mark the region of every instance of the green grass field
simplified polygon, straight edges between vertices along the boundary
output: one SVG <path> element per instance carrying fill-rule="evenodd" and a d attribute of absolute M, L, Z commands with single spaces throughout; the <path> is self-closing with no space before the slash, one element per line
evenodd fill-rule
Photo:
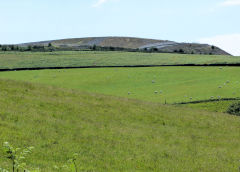
<path fill-rule="evenodd" d="M 35 146 L 32 157 L 27 162 L 33 167 L 38 167 L 43 171 L 54 171 L 52 166 L 64 164 L 73 153 L 79 153 L 77 161 L 78 167 L 85 171 L 207 171 L 212 172 L 227 171 L 238 171 L 240 156 L 240 130 L 239 126 L 240 118 L 235 116 L 231 116 L 226 114 L 202 111 L 186 108 L 169 106 L 153 103 L 146 103 L 142 101 L 135 100 L 82 92 L 75 90 L 65 89 L 24 82 L 4 80 L 0 79 L 0 142 L 7 141 L 16 146 Z M 1 167 L 8 168 L 9 163 L 3 159 L 3 152 L 0 150 L 0 163 Z M 26 75 L 26 72 L 19 74 Z"/>
<path fill-rule="evenodd" d="M 75 89 L 92 93 L 98 93 L 115 96 L 137 99 L 145 101 L 165 103 L 165 99 L 169 103 L 189 102 L 199 100 L 207 100 L 213 98 L 227 98 L 240 97 L 240 77 L 239 79 L 240 68 L 234 67 L 225 67 L 221 68 L 217 67 L 155 67 L 151 68 L 111 68 L 89 69 L 52 70 L 26 71 L 20 71 L 4 72 L 0 73 L 0 78 L 16 80 L 30 81 L 31 82 L 56 86 L 64 88 Z"/>
<path fill-rule="evenodd" d="M 63 67 L 96 66 L 119 66 L 150 65 L 167 65 L 190 64 L 233 64 L 240 63 L 240 57 L 227 56 L 211 55 L 196 55 L 174 54 L 152 53 L 119 52 L 105 52 L 69 51 L 64 52 L 0 52 L 0 69 L 28 68 L 45 67 Z"/>
<path fill-rule="evenodd" d="M 80 171 L 199 171 L 227 171 L 238 171 L 240 164 L 240 130 L 239 126 L 240 118 L 224 113 L 233 101 L 227 101 L 207 102 L 195 104 L 177 105 L 162 105 L 165 103 L 170 104 L 222 98 L 235 98 L 240 97 L 240 68 L 236 67 L 150 67 L 148 68 L 99 68 L 23 71 L 0 72 L 0 144 L 6 141 L 17 147 L 34 146 L 33 155 L 27 161 L 31 167 L 37 167 L 44 171 L 54 171 L 54 165 L 64 165 L 73 153 L 78 153 L 77 166 Z M 0 52 L 0 69 L 9 68 L 58 67 L 83 66 L 90 66 L 153 65 L 239 63 L 240 57 L 222 56 L 212 56 L 165 54 L 130 53 L 122 52 L 54 52 L 50 53 L 14 52 Z M 10 162 L 4 158 L 4 154 L 0 145 L 0 167 L 10 169 Z"/>

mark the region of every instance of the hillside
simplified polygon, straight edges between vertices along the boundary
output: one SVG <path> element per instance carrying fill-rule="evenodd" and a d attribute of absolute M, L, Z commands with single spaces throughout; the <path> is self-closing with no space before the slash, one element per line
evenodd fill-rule
<path fill-rule="evenodd" d="M 204 111 L 199 111 L 186 108 L 179 108 L 151 103 L 147 103 L 126 99 L 95 94 L 88 94 L 82 92 L 38 85 L 25 82 L 20 82 L 5 80 L 0 80 L 0 85 L 1 89 L 0 96 L 0 143 L 7 141 L 16 146 L 35 146 L 32 157 L 27 162 L 33 167 L 38 167 L 43 171 L 53 171 L 53 165 L 63 165 L 74 152 L 78 153 L 77 164 L 82 171 L 201 171 L 237 171 L 239 164 L 239 159 L 240 151 L 239 147 L 240 141 L 239 135 L 240 131 L 239 124 L 240 118 L 220 113 L 212 113 Z M 0 161 L 1 167 L 5 168 L 9 167 L 7 161 L 3 159 L 3 152 L 0 150 Z"/>
<path fill-rule="evenodd" d="M 50 68 L 81 67 L 90 67 L 119 66 L 125 67 L 144 66 L 150 66 L 179 65 L 232 65 L 239 66 L 240 62 L 240 57 L 231 56 L 215 55 L 201 55 L 165 53 L 150 53 L 130 52 L 108 51 L 68 51 L 46 52 L 0 52 L 0 70 L 5 69 L 15 70 L 18 68 L 22 69 L 23 68 L 33 69 L 36 68 Z"/>
<path fill-rule="evenodd" d="M 67 39 L 47 41 L 20 44 L 21 46 L 36 45 L 43 45 L 47 46 L 50 42 L 53 46 L 58 47 L 65 48 L 70 47 L 76 49 L 76 50 L 81 49 L 85 49 L 87 48 L 95 45 L 99 47 L 114 47 L 130 49 L 134 49 L 147 50 L 154 49 L 155 51 L 169 53 L 174 53 L 197 54 L 201 54 L 224 55 L 229 55 L 228 53 L 224 51 L 217 47 L 205 44 L 187 43 L 179 43 L 171 41 L 164 40 L 146 39 L 141 38 L 123 37 L 91 37 L 87 38 L 79 38 Z"/>
<path fill-rule="evenodd" d="M 135 99 L 152 102 L 156 102 L 164 104 L 165 102 L 169 104 L 213 99 L 226 98 L 240 98 L 240 89 L 239 78 L 240 68 L 236 67 L 158 67 L 148 68 L 90 68 L 84 69 L 52 70 L 14 71 L 0 73 L 0 78 L 27 81 L 49 85 L 63 87 L 61 88 L 74 89 L 89 92 Z"/>

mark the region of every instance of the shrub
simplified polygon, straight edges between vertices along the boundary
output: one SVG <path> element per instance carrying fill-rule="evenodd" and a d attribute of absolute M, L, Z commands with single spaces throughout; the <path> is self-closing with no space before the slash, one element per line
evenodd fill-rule
<path fill-rule="evenodd" d="M 110 46 L 109 49 L 111 51 L 115 51 L 115 47 Z"/>
<path fill-rule="evenodd" d="M 158 50 L 158 48 L 153 48 L 153 51 L 157 52 Z"/>
<path fill-rule="evenodd" d="M 29 51 L 31 51 L 33 49 L 31 45 L 29 45 L 27 49 Z"/>
<path fill-rule="evenodd" d="M 31 168 L 27 167 L 26 161 L 26 157 L 30 155 L 31 154 L 34 147 L 26 147 L 22 149 L 20 148 L 15 148 L 8 143 L 9 142 L 4 142 L 3 145 L 3 151 L 5 152 L 5 156 L 3 156 L 3 158 L 5 157 L 8 161 L 9 159 L 11 166 L 10 164 L 11 170 L 13 172 L 21 172 L 19 171 L 28 172 L 39 172 L 41 171 L 37 168 Z M 54 168 L 58 171 L 73 172 L 77 172 L 78 170 L 76 162 L 78 155 L 77 153 L 74 153 L 72 157 L 67 161 L 67 163 L 62 166 L 56 166 L 55 164 Z M 0 167 L 0 172 L 11 172 L 7 169 L 3 169 L 5 168 Z"/>
<path fill-rule="evenodd" d="M 9 47 L 7 46 L 2 46 L 2 51 L 8 51 L 9 49 Z"/>
<path fill-rule="evenodd" d="M 15 46 L 13 45 L 9 45 L 9 49 L 12 51 L 16 50 L 15 49 Z"/>
<path fill-rule="evenodd" d="M 13 172 L 17 171 L 18 172 L 21 170 L 24 171 L 30 171 L 27 168 L 26 162 L 25 161 L 27 156 L 32 153 L 32 151 L 34 147 L 27 147 L 23 149 L 19 148 L 15 148 L 8 143 L 9 142 L 4 142 L 3 147 L 4 152 L 5 150 L 6 156 L 5 156 L 11 163 L 11 168 Z M 8 170 L 1 168 L 0 167 L 0 171 L 5 171 L 7 172 Z"/>
<path fill-rule="evenodd" d="M 94 44 L 92 48 L 92 49 L 94 52 L 97 48 L 95 44 Z"/>
<path fill-rule="evenodd" d="M 235 103 L 231 104 L 228 108 L 227 113 L 234 115 L 240 116 L 240 102 Z"/>
<path fill-rule="evenodd" d="M 157 52 L 158 50 L 158 48 L 154 47 L 150 48 L 150 51 L 153 52 Z"/>
<path fill-rule="evenodd" d="M 179 49 L 179 53 L 184 53 L 184 50 L 183 49 Z"/>

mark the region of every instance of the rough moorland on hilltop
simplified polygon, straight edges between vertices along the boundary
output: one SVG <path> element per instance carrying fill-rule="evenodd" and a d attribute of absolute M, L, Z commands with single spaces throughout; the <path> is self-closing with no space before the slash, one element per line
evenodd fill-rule
<path fill-rule="evenodd" d="M 230 54 L 226 52 L 218 47 L 206 44 L 188 43 L 181 43 L 165 40 L 148 39 L 128 37 L 91 37 L 87 38 L 79 38 L 65 39 L 48 41 L 36 42 L 20 44 L 21 46 L 38 45 L 42 45 L 46 46 L 51 43 L 53 46 L 61 48 L 73 48 L 77 50 L 85 49 L 91 47 L 95 46 L 100 47 L 108 47 L 123 48 L 127 49 L 151 51 L 167 53 L 176 53 L 195 54 L 199 54 L 222 55 L 228 55 Z"/>

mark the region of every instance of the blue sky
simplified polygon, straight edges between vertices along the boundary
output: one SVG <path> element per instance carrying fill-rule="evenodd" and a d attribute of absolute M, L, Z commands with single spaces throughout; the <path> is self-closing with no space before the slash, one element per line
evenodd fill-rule
<path fill-rule="evenodd" d="M 88 0 L 0 0 L 1 3 L 0 8 L 1 24 L 0 31 L 0 43 L 4 44 L 28 42 L 46 40 L 81 37 L 102 36 L 125 36 L 149 38 L 171 40 L 181 42 L 197 42 L 213 44 L 222 48 L 235 55 L 240 55 L 240 0 L 180 0 Z"/>

